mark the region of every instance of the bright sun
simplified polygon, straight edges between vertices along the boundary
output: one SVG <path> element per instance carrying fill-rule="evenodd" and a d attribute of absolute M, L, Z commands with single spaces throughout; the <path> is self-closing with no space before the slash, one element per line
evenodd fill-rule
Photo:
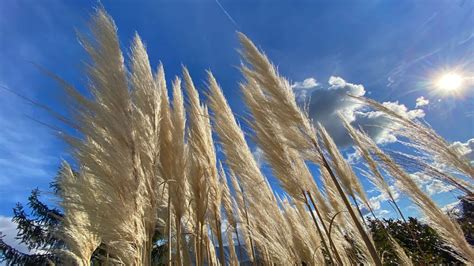
<path fill-rule="evenodd" d="M 441 90 L 445 92 L 452 92 L 456 91 L 461 88 L 463 81 L 463 79 L 461 75 L 454 73 L 446 73 L 441 76 L 436 82 L 436 86 Z"/>

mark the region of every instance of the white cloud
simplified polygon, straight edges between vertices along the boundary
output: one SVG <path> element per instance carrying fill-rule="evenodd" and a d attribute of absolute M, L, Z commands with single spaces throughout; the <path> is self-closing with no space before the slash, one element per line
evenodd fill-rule
<path fill-rule="evenodd" d="M 421 188 L 425 191 L 431 196 L 441 193 L 443 193 L 451 191 L 455 189 L 455 187 L 451 185 L 445 183 L 437 179 L 435 179 L 426 174 L 421 172 L 419 172 L 411 174 L 411 176 L 418 185 Z"/>
<path fill-rule="evenodd" d="M 400 196 L 400 193 L 398 188 L 394 185 L 390 185 L 389 187 L 392 193 L 392 196 L 395 201 L 399 201 L 398 200 Z"/>
<path fill-rule="evenodd" d="M 416 107 L 420 107 L 428 105 L 430 102 L 429 100 L 424 98 L 424 96 L 420 96 L 422 97 L 418 97 L 416 100 Z"/>
<path fill-rule="evenodd" d="M 396 142 L 396 137 L 392 134 L 392 130 L 395 126 L 392 121 L 387 116 L 380 112 L 367 110 L 361 103 L 347 96 L 349 94 L 355 96 L 364 96 L 366 91 L 363 85 L 350 83 L 339 77 L 333 76 L 329 78 L 327 87 L 321 86 L 313 87 L 306 89 L 301 87 L 294 90 L 299 104 L 307 107 L 309 114 L 313 121 L 321 123 L 328 131 L 339 146 L 346 146 L 351 144 L 352 142 L 338 116 L 339 112 L 357 128 L 362 127 L 373 139 L 379 143 Z M 397 102 L 385 102 L 384 105 L 402 115 L 411 118 L 419 118 L 424 117 L 424 112 L 420 109 L 409 110 L 406 106 Z"/>
<path fill-rule="evenodd" d="M 346 82 L 343 78 L 339 77 L 331 76 L 328 82 L 331 87 L 328 88 L 330 89 L 349 88 L 349 90 L 350 94 L 356 96 L 360 96 L 364 95 L 366 91 L 365 90 L 363 86 L 359 84 L 359 85 Z"/>
<path fill-rule="evenodd" d="M 417 173 L 410 174 L 411 178 L 419 185 L 417 186 L 423 186 L 428 183 L 431 178 L 429 177 L 425 174 L 421 172 L 417 172 Z"/>
<path fill-rule="evenodd" d="M 421 118 L 425 115 L 423 110 L 419 109 L 417 109 L 409 110 L 405 105 L 401 104 L 397 101 L 393 102 L 383 102 L 382 105 L 398 114 L 403 116 L 409 119 Z"/>
<path fill-rule="evenodd" d="M 472 138 L 463 143 L 458 141 L 454 142 L 451 146 L 451 148 L 457 151 L 462 155 L 468 160 L 470 161 L 473 166 L 474 164 L 474 138 Z"/>
<path fill-rule="evenodd" d="M 388 200 L 390 198 L 384 193 L 380 193 L 379 195 L 372 197 L 369 200 L 370 205 L 373 210 L 377 210 L 381 208 L 381 203 Z M 397 188 L 395 186 L 391 185 L 390 188 L 393 197 L 395 201 L 397 201 L 400 195 Z"/>
<path fill-rule="evenodd" d="M 355 150 L 354 152 L 350 153 L 347 154 L 347 158 L 345 159 L 349 162 L 348 163 L 352 164 L 356 164 L 362 157 L 359 151 L 360 150 Z"/>
<path fill-rule="evenodd" d="M 3 239 L 4 242 L 23 253 L 29 253 L 28 248 L 23 244 L 21 244 L 19 240 L 15 239 L 17 232 L 17 224 L 11 221 L 11 217 L 8 217 L 0 215 L 0 232 L 5 236 Z"/>
<path fill-rule="evenodd" d="M 440 209 L 445 213 L 457 214 L 461 211 L 460 208 L 460 202 L 458 199 L 457 201 L 447 204 L 443 207 Z"/>
<path fill-rule="evenodd" d="M 376 216 L 380 217 L 378 216 L 380 216 L 384 217 L 389 214 L 390 214 L 390 211 L 384 209 L 380 209 L 382 210 L 377 211 Z"/>
<path fill-rule="evenodd" d="M 380 195 L 373 197 L 370 198 L 369 201 L 370 204 L 372 209 L 375 210 L 376 210 L 380 209 L 381 205 L 381 200 L 382 202 L 381 196 L 383 196 L 383 194 L 380 194 Z"/>
<path fill-rule="evenodd" d="M 318 86 L 321 85 L 313 78 L 308 78 L 301 82 L 296 82 L 291 85 L 291 87 L 295 92 L 296 98 L 298 102 L 305 103 L 314 89 Z"/>
<path fill-rule="evenodd" d="M 435 179 L 434 179 L 425 186 L 425 190 L 427 191 L 429 195 L 433 195 L 441 193 L 448 192 L 455 189 L 455 187 L 451 185 L 443 183 L 442 181 Z"/>
<path fill-rule="evenodd" d="M 312 78 L 308 78 L 301 82 L 296 82 L 290 86 L 294 89 L 306 89 L 313 88 L 319 85 L 319 83 L 315 80 L 317 79 Z"/>
<path fill-rule="evenodd" d="M 265 156 L 263 151 L 260 147 L 256 146 L 256 147 L 252 152 L 253 155 L 255 160 L 260 167 L 263 163 L 265 159 Z"/>
<path fill-rule="evenodd" d="M 380 209 L 380 208 L 376 210 L 375 209 L 373 210 L 376 217 L 381 218 L 387 218 L 391 216 L 390 214 L 393 214 L 393 211 L 391 211 L 384 209 Z M 372 214 L 368 211 L 369 210 L 363 209 L 363 213 L 366 218 L 369 218 L 373 219 L 373 218 Z"/>

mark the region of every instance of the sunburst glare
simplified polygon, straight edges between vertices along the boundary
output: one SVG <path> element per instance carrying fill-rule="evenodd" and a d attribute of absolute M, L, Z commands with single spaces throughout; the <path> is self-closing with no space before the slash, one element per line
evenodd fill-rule
<path fill-rule="evenodd" d="M 441 96 L 454 96 L 459 97 L 465 94 L 465 90 L 469 88 L 472 84 L 472 75 L 458 69 L 447 70 L 441 71 L 433 77 L 429 83 L 431 83 L 430 87 L 431 87 L 433 92 Z"/>
<path fill-rule="evenodd" d="M 447 93 L 456 91 L 460 89 L 462 89 L 461 88 L 463 84 L 463 78 L 460 74 L 454 73 L 446 73 L 441 76 L 436 82 L 436 84 L 437 88 Z"/>

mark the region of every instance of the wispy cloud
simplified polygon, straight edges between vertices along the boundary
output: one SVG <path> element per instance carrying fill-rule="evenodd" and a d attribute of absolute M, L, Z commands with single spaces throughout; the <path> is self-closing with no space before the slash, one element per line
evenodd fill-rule
<path fill-rule="evenodd" d="M 24 202 L 33 188 L 46 189 L 56 173 L 64 148 L 52 131 L 27 117 L 48 123 L 54 124 L 53 119 L 38 108 L 19 97 L 15 93 L 25 96 L 39 102 L 51 105 L 54 109 L 61 105 L 52 98 L 53 90 L 41 90 L 55 85 L 49 78 L 41 74 L 30 62 L 34 62 L 56 71 L 60 68 L 54 68 L 57 58 L 59 47 L 72 47 L 66 53 L 72 53 L 77 49 L 71 46 L 75 41 L 73 28 L 68 29 L 67 34 L 64 21 L 77 19 L 78 14 L 71 12 L 70 16 L 50 16 L 55 13 L 65 13 L 70 11 L 61 1 L 52 1 L 51 5 L 47 8 L 40 4 L 31 3 L 26 6 L 19 1 L 0 2 L 0 9 L 7 10 L 0 19 L 0 27 L 8 37 L 2 39 L 2 66 L 0 66 L 0 86 L 7 89 L 0 89 L 0 202 L 0 214 L 9 215 L 16 202 Z M 64 66 L 66 61 L 61 61 L 62 70 L 69 68 Z M 26 27 L 25 18 L 31 19 Z"/>
<path fill-rule="evenodd" d="M 394 86 L 399 84 L 400 80 L 403 80 L 403 78 L 406 74 L 409 69 L 418 64 L 426 60 L 440 52 L 443 49 L 439 48 L 437 48 L 413 59 L 404 61 L 390 71 L 387 78 L 388 82 L 387 86 L 390 87 Z"/>
<path fill-rule="evenodd" d="M 25 200 L 30 191 L 36 187 L 45 187 L 51 181 L 58 163 L 58 155 L 56 150 L 56 146 L 58 141 L 46 128 L 26 118 L 25 114 L 34 115 L 38 113 L 38 110 L 23 102 L 15 96 L 5 91 L 0 91 L 0 127 L 2 130 L 0 132 L 0 192 L 2 204 L 4 208 L 11 209 L 15 202 Z"/>
<path fill-rule="evenodd" d="M 435 179 L 428 175 L 422 172 L 419 172 L 411 174 L 411 176 L 422 189 L 431 196 L 437 195 L 438 194 L 452 191 L 456 189 L 454 186 L 445 183 L 437 179 Z"/>
<path fill-rule="evenodd" d="M 236 28 L 240 28 L 239 27 L 237 23 L 232 17 L 226 10 L 218 0 L 214 0 L 227 17 L 232 23 Z"/>

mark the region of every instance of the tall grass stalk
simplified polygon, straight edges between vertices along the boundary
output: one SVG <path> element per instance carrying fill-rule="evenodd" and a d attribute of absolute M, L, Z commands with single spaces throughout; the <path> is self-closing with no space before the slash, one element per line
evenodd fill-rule
<path fill-rule="evenodd" d="M 83 209 L 84 203 L 85 200 L 94 200 L 94 191 L 91 191 L 91 179 L 86 176 L 79 177 L 80 173 L 74 173 L 72 169 L 68 163 L 63 161 L 57 182 L 61 188 L 60 192 L 62 200 L 61 205 L 65 212 L 64 218 L 62 220 L 62 228 L 60 235 L 69 249 L 65 254 L 79 265 L 85 266 L 90 264 L 90 259 L 94 251 L 100 244 L 100 238 L 91 221 L 94 217 L 88 217 L 95 214 Z M 85 192 L 89 192 L 88 197 L 84 197 Z"/>

